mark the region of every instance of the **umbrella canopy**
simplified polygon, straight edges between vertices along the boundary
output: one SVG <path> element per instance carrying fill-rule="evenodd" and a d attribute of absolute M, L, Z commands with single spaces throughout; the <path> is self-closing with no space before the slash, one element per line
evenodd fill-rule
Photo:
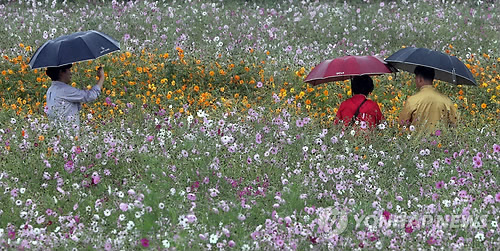
<path fill-rule="evenodd" d="M 408 47 L 399 50 L 384 60 L 396 68 L 413 73 L 417 66 L 423 66 L 431 68 L 435 70 L 435 79 L 440 80 L 459 85 L 477 85 L 477 84 L 470 70 L 456 57 L 444 53 L 423 48 Z"/>
<path fill-rule="evenodd" d="M 120 45 L 119 42 L 107 35 L 97 31 L 89 30 L 90 31 L 78 32 L 68 35 L 61 36 L 53 40 L 49 40 L 36 50 L 35 54 L 31 58 L 29 64 L 32 69 L 47 67 L 56 67 L 77 62 L 91 60 L 120 49 Z"/>
<path fill-rule="evenodd" d="M 339 81 L 349 79 L 355 76 L 366 75 L 379 75 L 387 73 L 391 73 L 395 71 L 395 69 L 391 69 L 388 64 L 381 59 L 374 56 L 345 56 L 329 60 L 325 60 L 315 67 L 308 75 L 305 80 L 305 82 L 315 85 L 328 82 Z"/>

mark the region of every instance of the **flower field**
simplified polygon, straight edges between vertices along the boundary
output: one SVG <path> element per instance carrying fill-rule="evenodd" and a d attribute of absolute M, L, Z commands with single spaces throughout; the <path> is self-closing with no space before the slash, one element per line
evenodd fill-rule
<path fill-rule="evenodd" d="M 0 34 L 0 249 L 55 250 L 70 249 L 125 250 L 148 249 L 163 250 L 418 250 L 446 249 L 463 250 L 493 250 L 500 245 L 500 191 L 499 187 L 500 143 L 500 10 L 498 1 L 400 1 L 396 2 L 370 1 L 205 1 L 50 1 L 21 0 L 0 2 L 0 19 L 4 25 Z M 416 92 L 413 75 L 403 72 L 374 77 L 375 89 L 370 98 L 379 104 L 387 120 L 371 132 L 343 130 L 332 123 L 340 103 L 352 94 L 349 81 L 312 86 L 303 82 L 311 69 L 321 61 L 347 55 L 377 55 L 384 59 L 405 46 L 425 47 L 458 56 L 473 73 L 479 86 L 456 86 L 436 80 L 435 88 L 451 98 L 460 114 L 458 128 L 442 128 L 431 136 L 418 134 L 416 128 L 399 126 L 397 119 L 405 100 Z M 51 83 L 43 70 L 31 70 L 28 63 L 35 50 L 47 40 L 69 33 L 91 29 L 101 31 L 120 41 L 121 50 L 93 61 L 77 63 L 72 67 L 74 87 L 89 88 L 96 83 L 96 69 L 103 64 L 106 76 L 103 92 L 96 102 L 83 104 L 81 114 L 82 127 L 78 136 L 49 127 L 44 110 L 46 92 Z"/>

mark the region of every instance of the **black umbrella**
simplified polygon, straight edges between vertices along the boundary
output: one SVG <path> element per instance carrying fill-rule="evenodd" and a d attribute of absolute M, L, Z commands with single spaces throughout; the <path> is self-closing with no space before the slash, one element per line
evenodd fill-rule
<path fill-rule="evenodd" d="M 435 79 L 440 80 L 459 85 L 477 85 L 477 84 L 470 70 L 457 58 L 444 53 L 423 48 L 408 47 L 399 50 L 384 60 L 395 68 L 413 73 L 417 65 L 418 66 L 423 66 L 435 69 Z"/>
<path fill-rule="evenodd" d="M 91 60 L 120 49 L 120 45 L 119 42 L 107 35 L 97 31 L 91 30 L 83 32 L 78 32 L 68 35 L 61 36 L 53 40 L 49 40 L 36 50 L 35 54 L 31 58 L 29 64 L 32 69 L 47 67 L 56 67 L 77 62 Z"/>

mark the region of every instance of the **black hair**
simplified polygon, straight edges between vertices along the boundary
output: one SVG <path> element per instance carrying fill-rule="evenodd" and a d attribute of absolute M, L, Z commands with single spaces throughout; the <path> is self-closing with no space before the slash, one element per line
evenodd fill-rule
<path fill-rule="evenodd" d="M 57 81 L 59 80 L 59 76 L 60 72 L 66 70 L 66 69 L 70 69 L 72 66 L 72 64 L 68 64 L 66 65 L 65 65 L 57 67 L 49 67 L 46 69 L 46 73 L 52 80 L 53 81 Z"/>
<path fill-rule="evenodd" d="M 432 81 L 433 81 L 435 76 L 435 72 L 434 69 L 427 67 L 421 66 L 417 66 L 414 71 L 414 72 L 416 76 L 420 76 L 427 80 Z"/>
<path fill-rule="evenodd" d="M 363 76 L 358 76 L 354 77 L 351 81 L 351 87 L 353 94 L 363 94 L 366 96 L 373 91 L 374 87 L 373 81 L 371 77 L 366 75 L 361 75 Z"/>

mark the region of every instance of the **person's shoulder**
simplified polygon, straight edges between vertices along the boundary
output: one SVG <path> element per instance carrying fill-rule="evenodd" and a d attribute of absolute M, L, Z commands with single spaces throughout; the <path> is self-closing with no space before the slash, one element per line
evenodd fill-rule
<path fill-rule="evenodd" d="M 436 95 L 444 102 L 448 104 L 453 104 L 452 100 L 446 95 L 442 93 L 436 89 L 435 92 Z"/>
<path fill-rule="evenodd" d="M 377 105 L 378 107 L 378 103 L 375 101 L 371 99 L 367 99 L 366 103 L 367 103 L 371 105 Z"/>

